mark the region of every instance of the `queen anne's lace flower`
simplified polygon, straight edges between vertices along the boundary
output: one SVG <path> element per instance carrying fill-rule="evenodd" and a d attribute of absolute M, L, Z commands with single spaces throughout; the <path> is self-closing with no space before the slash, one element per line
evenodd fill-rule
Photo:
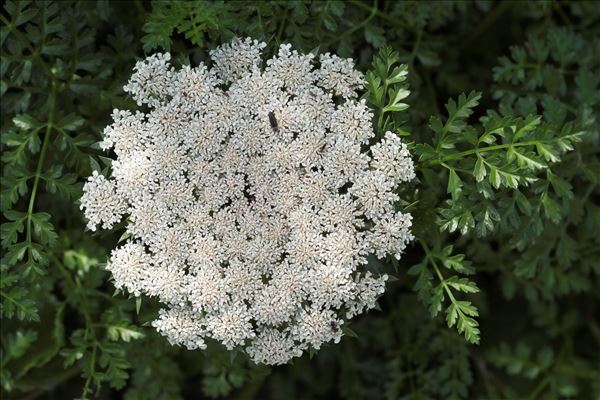
<path fill-rule="evenodd" d="M 121 220 L 122 216 L 127 210 L 127 205 L 125 199 L 117 193 L 115 182 L 108 180 L 95 170 L 84 186 L 84 193 L 80 200 L 80 208 L 85 210 L 85 214 L 88 221 L 87 227 L 95 232 L 97 225 L 101 225 L 105 229 L 110 229 L 113 225 Z"/>
<path fill-rule="evenodd" d="M 375 306 L 377 298 L 384 292 L 387 275 L 376 276 L 367 270 L 367 255 L 399 257 L 411 238 L 411 215 L 395 211 L 397 185 L 415 178 L 407 148 L 395 134 L 387 132 L 383 140 L 373 145 L 372 115 L 365 102 L 355 100 L 364 76 L 353 68 L 352 61 L 328 54 L 322 55 L 316 69 L 312 55 L 302 55 L 283 44 L 275 57 L 263 63 L 261 53 L 265 43 L 237 39 L 211 52 L 214 66 L 171 68 L 169 54 L 156 54 L 138 63 L 126 89 L 139 104 L 150 108 L 147 113 L 114 110 L 114 123 L 106 128 L 101 148 L 115 152 L 111 179 L 94 172 L 86 184 L 81 202 L 91 229 L 110 228 L 126 215 L 130 241 L 113 251 L 107 266 L 117 285 L 133 294 L 155 296 L 166 305 L 152 325 L 171 342 L 191 349 L 206 348 L 205 338 L 214 338 L 230 349 L 242 346 L 256 363 L 281 364 L 327 342 L 340 340 L 344 321 Z"/>

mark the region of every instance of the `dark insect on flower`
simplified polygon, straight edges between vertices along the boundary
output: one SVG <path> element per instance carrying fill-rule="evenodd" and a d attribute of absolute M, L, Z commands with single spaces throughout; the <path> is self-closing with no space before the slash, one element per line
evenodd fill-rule
<path fill-rule="evenodd" d="M 323 152 L 326 146 L 326 143 L 323 143 L 322 146 L 321 144 L 317 150 L 317 154 L 318 152 L 319 154 Z"/>
<path fill-rule="evenodd" d="M 339 328 L 339 324 L 338 326 L 337 322 L 332 320 L 330 323 L 330 326 L 333 332 L 338 332 Z"/>
<path fill-rule="evenodd" d="M 279 128 L 277 120 L 274 113 L 273 112 L 269 112 L 268 115 L 270 124 L 272 129 L 276 132 L 278 132 Z"/>

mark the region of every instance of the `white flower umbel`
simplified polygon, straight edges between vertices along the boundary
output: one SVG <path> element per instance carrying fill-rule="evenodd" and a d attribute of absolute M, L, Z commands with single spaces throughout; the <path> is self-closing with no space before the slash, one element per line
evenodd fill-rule
<path fill-rule="evenodd" d="M 95 172 L 86 183 L 81 203 L 92 230 L 98 225 L 108 229 L 125 217 L 130 240 L 113 252 L 106 268 L 112 272 L 116 286 L 136 295 L 155 296 L 166 305 L 152 325 L 171 342 L 191 349 L 206 348 L 205 338 L 217 340 L 228 348 L 243 348 L 256 363 L 281 364 L 311 348 L 318 349 L 325 343 L 341 340 L 343 322 L 373 307 L 385 288 L 386 275 L 375 275 L 367 269 L 367 255 L 400 257 L 411 237 L 411 215 L 395 211 L 398 185 L 414 178 L 414 168 L 407 149 L 397 135 L 389 132 L 377 143 L 372 126 L 372 114 L 364 101 L 355 100 L 364 80 L 351 61 L 327 53 L 315 61 L 313 56 L 301 54 L 282 44 L 276 56 L 264 62 L 261 54 L 266 45 L 250 39 L 237 39 L 211 52 L 213 66 L 171 68 L 169 54 L 156 54 L 138 63 L 126 89 L 147 113 L 114 110 L 114 123 L 106 129 L 101 147 L 116 154 L 109 179 Z"/>

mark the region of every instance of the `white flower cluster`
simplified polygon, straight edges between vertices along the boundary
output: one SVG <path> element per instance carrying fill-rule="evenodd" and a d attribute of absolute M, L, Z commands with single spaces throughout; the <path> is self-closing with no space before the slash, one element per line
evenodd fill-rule
<path fill-rule="evenodd" d="M 301 54 L 282 44 L 277 55 L 263 63 L 261 53 L 265 43 L 236 39 L 212 52 L 213 66 L 171 68 L 169 54 L 156 54 L 138 63 L 126 89 L 147 113 L 115 110 L 113 124 L 106 128 L 101 146 L 116 153 L 109 180 L 95 172 L 85 185 L 81 205 L 93 231 L 98 224 L 107 229 L 126 216 L 130 241 L 113 251 L 106 269 L 112 272 L 116 286 L 133 294 L 155 296 L 166 305 L 153 325 L 171 342 L 191 349 L 206 348 L 205 338 L 215 339 L 230 349 L 241 346 L 256 363 L 282 364 L 311 347 L 318 350 L 323 343 L 340 340 L 344 321 L 375 306 L 376 299 L 384 292 L 387 276 L 376 276 L 366 270 L 367 255 L 399 257 L 411 238 L 411 216 L 394 210 L 397 185 L 415 177 L 407 149 L 397 136 L 387 131 L 384 139 L 368 148 L 373 140 L 372 115 L 364 101 L 355 100 L 364 77 L 352 67 L 352 62 L 325 53 L 316 64 L 312 55 Z"/>

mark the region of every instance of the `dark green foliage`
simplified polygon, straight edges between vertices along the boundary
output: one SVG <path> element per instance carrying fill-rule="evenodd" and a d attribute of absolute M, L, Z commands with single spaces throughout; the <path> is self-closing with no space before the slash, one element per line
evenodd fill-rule
<path fill-rule="evenodd" d="M 465 2 L 369 1 L 6 1 L 1 12 L 0 42 L 2 49 L 0 68 L 2 177 L 0 198 L 2 259 L 0 263 L 1 373 L 2 398 L 63 398 L 196 399 L 200 396 L 233 398 L 458 399 L 597 399 L 600 395 L 600 127 L 600 8 L 593 2 L 542 1 L 538 2 L 486 1 Z M 253 37 L 268 42 L 267 53 L 284 41 L 303 51 L 353 57 L 367 78 L 363 96 L 374 110 L 374 127 L 379 138 L 387 129 L 404 136 L 414 157 L 418 180 L 402 190 L 398 207 L 413 214 L 415 241 L 401 260 L 373 260 L 371 268 L 395 276 L 380 302 L 380 309 L 351 322 L 341 343 L 276 368 L 252 365 L 244 356 L 211 344 L 205 352 L 174 348 L 148 325 L 159 309 L 153 298 L 131 299 L 115 290 L 103 265 L 123 233 L 118 227 L 107 235 L 88 232 L 77 204 L 84 179 L 94 169 L 105 169 L 110 161 L 96 146 L 113 109 L 135 106 L 122 90 L 136 60 L 155 51 L 170 50 L 179 63 L 207 61 L 208 50 L 237 35 Z"/>
<path fill-rule="evenodd" d="M 193 2 L 171 1 L 161 1 L 154 4 L 152 13 L 142 28 L 145 34 L 142 40 L 144 50 L 148 52 L 157 48 L 170 50 L 171 36 L 176 32 L 182 35 L 194 45 L 200 47 L 205 44 L 204 36 L 208 35 L 213 42 L 225 42 L 233 37 L 231 30 L 235 25 L 235 20 L 232 16 L 232 6 L 222 1 L 216 2 L 202 2 L 203 8 Z"/>

